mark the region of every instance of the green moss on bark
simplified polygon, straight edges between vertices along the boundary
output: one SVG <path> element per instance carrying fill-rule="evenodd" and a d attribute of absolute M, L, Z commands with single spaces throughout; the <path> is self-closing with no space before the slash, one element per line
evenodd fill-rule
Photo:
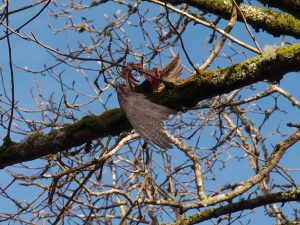
<path fill-rule="evenodd" d="M 296 38 L 300 38 L 300 20 L 296 17 L 290 14 L 278 12 L 274 10 L 256 7 L 244 4 L 240 4 L 240 7 L 248 23 L 253 26 L 253 28 L 257 30 L 261 29 L 265 30 L 271 34 L 275 36 L 288 35 L 292 36 Z M 207 11 L 223 17 L 226 19 L 230 18 L 231 12 L 232 4 L 231 0 L 192 0 L 188 1 L 184 0 L 172 0 L 170 1 L 164 1 L 175 5 L 182 4 L 187 4 L 195 7 L 203 11 Z M 241 15 L 238 18 L 239 21 L 243 21 Z"/>
<path fill-rule="evenodd" d="M 158 103 L 174 109 L 181 110 L 187 107 L 188 108 L 192 107 L 199 101 L 221 94 L 227 93 L 238 88 L 255 83 L 259 81 L 268 80 L 272 82 L 278 82 L 286 73 L 300 70 L 300 44 L 296 44 L 292 46 L 281 47 L 274 49 L 274 53 L 263 54 L 235 65 L 220 69 L 205 71 L 201 74 L 194 74 L 191 78 L 182 81 L 174 86 L 174 89 L 166 89 L 158 93 L 153 93 L 149 95 L 149 98 Z"/>

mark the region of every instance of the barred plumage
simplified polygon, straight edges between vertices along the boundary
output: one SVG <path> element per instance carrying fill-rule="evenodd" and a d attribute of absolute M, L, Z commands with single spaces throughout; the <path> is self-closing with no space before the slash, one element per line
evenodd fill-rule
<path fill-rule="evenodd" d="M 162 78 L 167 81 L 172 82 L 173 82 L 177 81 L 182 74 L 182 65 L 180 61 L 179 60 L 179 53 L 176 53 L 176 54 L 169 63 L 159 70 L 161 78 Z"/>
<path fill-rule="evenodd" d="M 143 94 L 138 93 L 130 91 L 126 86 L 120 85 L 117 89 L 118 98 L 120 106 L 129 121 L 134 128 L 141 136 L 146 142 L 164 149 L 172 148 L 171 142 L 167 136 L 163 131 L 164 128 L 161 125 L 161 121 L 166 120 L 170 114 L 174 114 L 176 112 L 164 106 L 156 104 L 147 99 Z"/>
<path fill-rule="evenodd" d="M 129 121 L 136 131 L 146 142 L 164 149 L 172 148 L 171 142 L 168 137 L 163 131 L 164 128 L 161 125 L 161 121 L 166 120 L 170 114 L 175 114 L 176 112 L 164 106 L 156 104 L 147 99 L 145 95 L 133 91 L 136 90 L 137 84 L 131 73 L 133 69 L 143 74 L 151 86 L 151 90 L 147 87 L 147 82 L 142 84 L 143 93 L 150 91 L 155 91 L 159 89 L 159 87 L 164 87 L 157 78 L 161 78 L 166 81 L 175 83 L 182 74 L 182 66 L 179 60 L 179 53 L 177 53 L 167 65 L 160 69 L 155 68 L 148 70 L 143 69 L 141 64 L 128 63 L 126 67 L 122 69 L 122 76 L 126 79 L 127 83 L 117 87 L 117 93 L 120 106 Z"/>

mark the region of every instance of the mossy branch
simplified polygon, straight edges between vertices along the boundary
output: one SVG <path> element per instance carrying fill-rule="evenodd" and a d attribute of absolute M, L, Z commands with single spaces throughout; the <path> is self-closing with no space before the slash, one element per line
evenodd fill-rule
<path fill-rule="evenodd" d="M 261 55 L 232 66 L 220 69 L 210 70 L 205 71 L 201 74 L 196 73 L 187 79 L 180 82 L 173 87 L 173 89 L 166 89 L 158 93 L 153 93 L 148 97 L 155 102 L 178 110 L 182 110 L 182 108 L 191 108 L 200 101 L 206 99 L 222 94 L 227 93 L 236 89 L 262 81 L 266 80 L 274 82 L 279 82 L 286 73 L 291 72 L 300 71 L 300 44 L 295 44 L 295 45 L 280 47 L 271 51 L 266 52 Z"/>
<path fill-rule="evenodd" d="M 26 139 L 19 143 L 11 143 L 0 147 L 0 169 L 10 165 L 39 158 L 51 154 L 55 154 L 70 149 L 70 148 L 80 146 L 94 139 L 111 135 L 117 135 L 124 131 L 130 130 L 131 127 L 120 109 L 113 109 L 107 111 L 100 115 L 90 115 L 82 118 L 82 119 L 75 123 L 53 131 L 47 134 L 40 132 L 36 132 L 28 136 Z"/>
<path fill-rule="evenodd" d="M 293 15 L 297 18 L 300 19 L 300 1 L 298 0 L 258 0 L 265 5 L 273 7 L 276 7 L 280 9 Z"/>
<path fill-rule="evenodd" d="M 248 23 L 256 30 L 261 29 L 265 30 L 271 34 L 275 36 L 286 35 L 292 36 L 296 38 L 300 38 L 300 19 L 289 14 L 283 13 L 278 12 L 270 9 L 265 9 L 253 6 L 242 4 L 239 5 Z M 190 1 L 183 0 L 164 0 L 161 2 L 167 2 L 176 5 L 185 3 L 189 5 L 193 6 L 203 11 L 207 11 L 223 17 L 227 19 L 230 18 L 232 5 L 232 0 L 188 0 Z M 242 21 L 242 17 L 239 15 L 238 20 Z"/>
<path fill-rule="evenodd" d="M 254 199 L 244 200 L 224 206 L 219 207 L 207 209 L 203 211 L 193 215 L 186 217 L 180 220 L 175 223 L 172 223 L 172 225 L 186 225 L 197 224 L 201 222 L 206 221 L 213 218 L 217 218 L 223 215 L 249 209 L 253 209 L 259 207 L 274 203 L 284 203 L 292 201 L 300 201 L 300 190 L 292 190 L 287 192 L 280 192 L 266 195 L 255 198 Z"/>
<path fill-rule="evenodd" d="M 273 52 L 247 60 L 239 64 L 221 69 L 206 71 L 201 74 L 194 74 L 188 79 L 182 81 L 177 84 L 172 85 L 173 89 L 167 89 L 157 93 L 153 93 L 149 95 L 150 99 L 159 104 L 166 105 L 171 108 L 180 110 L 184 107 L 191 108 L 199 101 L 232 91 L 233 90 L 264 80 L 273 80 L 277 81 L 281 79 L 283 75 L 289 72 L 300 70 L 300 43 L 295 45 L 284 47 L 280 47 Z M 98 116 L 94 115 L 86 116 L 77 122 L 46 134 L 39 132 L 29 135 L 27 139 L 19 143 L 9 142 L 0 147 L 0 169 L 10 165 L 35 159 L 51 154 L 55 154 L 70 149 L 70 148 L 80 146 L 92 140 L 110 135 L 117 135 L 124 131 L 129 131 L 131 127 L 120 109 L 109 110 Z"/>

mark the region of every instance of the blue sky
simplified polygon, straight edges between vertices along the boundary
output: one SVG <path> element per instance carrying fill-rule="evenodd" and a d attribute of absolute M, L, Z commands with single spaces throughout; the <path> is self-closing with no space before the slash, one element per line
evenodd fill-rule
<path fill-rule="evenodd" d="M 16 67 L 29 68 L 37 71 L 42 70 L 45 64 L 50 65 L 56 63 L 52 56 L 44 49 L 34 43 L 25 41 L 18 37 L 11 37 L 15 78 L 16 97 L 18 106 L 30 109 L 37 109 L 31 94 L 37 95 L 39 85 L 45 98 L 53 95 L 53 99 L 57 101 L 61 98 L 61 91 L 59 87 L 59 83 L 52 78 L 47 73 L 43 75 L 28 73 Z M 77 49 L 79 41 L 87 46 L 92 45 L 89 35 L 85 32 L 81 33 L 68 31 L 55 33 L 50 28 L 61 29 L 71 22 L 65 18 L 55 18 L 48 16 L 52 11 L 46 10 L 36 19 L 19 32 L 22 34 L 35 35 L 39 40 L 53 48 L 68 52 L 68 48 Z M 211 33 L 210 29 L 197 25 L 189 26 L 182 37 L 193 62 L 200 65 L 210 53 L 211 45 L 207 45 L 207 38 Z M 297 109 L 286 103 L 283 98 L 279 97 L 278 101 L 282 102 L 282 106 L 286 113 L 276 113 L 268 123 L 263 132 L 271 137 L 267 142 L 270 153 L 273 146 L 283 139 L 278 136 L 270 136 L 279 123 L 282 132 L 290 134 L 292 129 L 286 127 L 287 122 L 297 121 L 299 116 Z M 107 3 L 100 6 L 74 13 L 73 23 L 79 24 L 85 21 L 83 17 L 88 21 L 93 19 L 95 27 L 101 29 L 106 25 L 105 14 L 111 17 L 121 8 L 115 4 Z M 221 186 L 226 183 L 242 181 L 253 175 L 253 171 L 248 167 L 244 167 L 240 172 L 241 162 L 237 160 L 231 160 L 228 165 L 229 170 L 223 170 L 217 174 Z M 75 81 L 75 87 L 82 92 L 94 95 L 93 91 L 81 73 L 69 67 L 63 65 L 56 68 L 56 73 L 62 73 L 65 81 L 71 85 Z M 290 73 L 280 83 L 280 87 L 288 91 L 297 98 L 300 99 L 298 73 Z M 2 40 L 0 44 L 1 53 L 0 64 L 2 66 L 5 85 L 9 91 L 9 72 L 6 41 Z M 299 143 L 290 149 L 281 161 L 279 165 L 297 168 L 300 163 L 297 150 Z M 37 12 L 41 6 L 34 9 L 30 9 L 10 16 L 10 27 L 17 27 Z M 252 29 L 262 49 L 266 45 L 281 46 L 282 37 L 275 38 L 265 32 L 255 33 Z M 127 29 L 130 40 L 137 48 L 141 47 L 142 52 L 144 41 L 140 32 L 128 24 Z M 239 23 L 232 31 L 232 35 L 253 46 L 252 39 L 246 31 L 243 24 Z M 21 198 L 25 196 L 29 199 L 35 196 L 34 189 L 16 185 L 12 191 L 16 198 Z M 105 110 L 98 100 L 84 107 L 86 113 L 100 114 Z M 232 64 L 227 58 L 218 58 L 209 68 L 225 67 Z M 251 96 L 254 92 L 259 93 L 269 85 L 265 83 L 259 83 L 256 90 L 245 90 L 242 97 Z M 259 209 L 251 224 L 267 222 L 261 209 Z M 200 142 L 201 147 L 209 146 L 214 143 L 207 142 L 210 130 L 207 130 Z M 118 107 L 118 103 L 114 93 L 109 100 L 108 108 Z M 233 43 L 234 48 L 245 52 L 248 59 L 256 55 Z M 181 156 L 179 152 L 174 151 L 174 166 L 181 163 Z M 40 113 L 29 113 L 25 115 L 27 119 L 41 119 Z M 23 4 L 27 5 L 29 1 L 18 2 L 12 1 L 11 9 L 18 8 Z M 180 46 L 172 50 L 181 52 L 181 59 L 185 65 L 189 66 Z M 233 63 L 237 63 L 245 59 L 243 54 L 237 54 L 233 59 Z M 92 81 L 97 75 L 97 71 L 86 71 L 86 75 Z M 10 180 L 10 176 L 1 170 L 2 181 L 7 184 Z M 94 69 L 99 69 L 99 64 L 95 62 L 89 62 L 84 65 Z M 0 212 L 8 210 L 16 210 L 11 207 L 1 203 Z M 270 99 L 262 99 L 259 103 L 267 108 L 270 103 Z M 221 54 L 231 55 L 233 53 L 226 45 Z M 13 135 L 14 141 L 20 141 L 25 136 Z M 156 16 L 156 11 L 151 8 L 147 16 Z M 261 120 L 261 117 L 254 112 L 248 116 Z M 295 39 L 286 36 L 287 42 L 296 43 Z M 81 118 L 85 113 L 75 112 L 76 118 Z M 226 25 L 226 20 L 218 24 L 223 29 Z M 3 138 L 7 132 L 3 128 L 0 133 Z M 34 166 L 39 166 L 40 161 L 35 159 Z M 295 179 L 299 179 L 299 174 L 295 170 Z M 160 64 L 160 59 L 156 58 L 155 63 Z M 101 98 L 105 100 L 108 94 L 104 94 Z M 70 101 L 75 96 L 70 92 Z M 150 5 L 146 3 L 142 5 L 146 8 Z M 79 101 L 87 101 L 83 96 Z M 188 71 L 184 71 L 185 76 L 189 75 Z M 50 10 L 58 10 L 51 6 Z M 134 16 L 130 20 L 135 23 Z M 2 28 L 0 36 L 4 34 Z M 162 63 L 167 63 L 165 58 Z M 13 171 L 18 171 L 17 166 Z M 87 5 L 90 1 L 84 1 Z M 152 27 L 148 27 L 150 32 Z"/>

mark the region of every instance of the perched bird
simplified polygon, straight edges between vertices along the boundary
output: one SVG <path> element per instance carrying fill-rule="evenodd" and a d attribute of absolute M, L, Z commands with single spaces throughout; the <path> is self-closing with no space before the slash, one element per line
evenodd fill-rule
<path fill-rule="evenodd" d="M 171 82 L 176 82 L 181 75 L 182 67 L 179 58 L 179 54 L 176 54 L 173 58 L 167 65 L 160 69 L 155 68 L 148 70 L 143 69 L 140 64 L 129 63 L 127 67 L 122 70 L 122 74 L 128 83 L 117 86 L 117 93 L 120 106 L 126 117 L 136 131 L 146 142 L 164 149 L 172 148 L 172 143 L 164 132 L 161 123 L 162 120 L 167 120 L 169 115 L 177 113 L 175 111 L 167 107 L 151 102 L 144 94 L 135 92 L 135 89 L 139 82 L 133 78 L 131 72 L 135 70 L 144 75 L 149 83 L 151 84 L 153 90 L 156 90 L 160 87 L 161 83 L 156 77 Z"/>

